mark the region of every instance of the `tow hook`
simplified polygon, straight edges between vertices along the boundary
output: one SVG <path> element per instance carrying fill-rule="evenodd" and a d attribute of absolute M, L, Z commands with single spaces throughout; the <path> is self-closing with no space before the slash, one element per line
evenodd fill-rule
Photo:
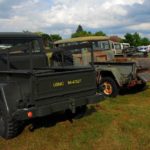
<path fill-rule="evenodd" d="M 75 100 L 76 99 L 70 98 L 70 103 L 69 107 L 73 114 L 74 113 L 76 112 Z"/>

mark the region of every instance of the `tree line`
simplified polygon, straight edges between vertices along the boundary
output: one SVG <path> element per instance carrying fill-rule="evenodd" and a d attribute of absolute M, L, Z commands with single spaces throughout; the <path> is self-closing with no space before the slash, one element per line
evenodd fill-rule
<path fill-rule="evenodd" d="M 141 37 L 139 33 L 135 32 L 136 33 L 126 33 L 124 36 L 124 38 L 121 38 L 117 36 L 111 36 L 110 39 L 116 42 L 130 43 L 131 46 L 137 46 L 135 47 L 139 46 L 146 45 L 144 46 L 149 45 L 150 45 L 150 39 L 149 39 L 146 37 Z M 107 34 L 102 31 L 100 31 L 93 33 L 89 31 L 84 30 L 82 26 L 80 25 L 79 24 L 75 32 L 71 34 L 71 38 L 79 37 L 92 36 L 107 36 Z M 58 40 L 60 40 L 63 38 L 58 34 L 48 34 L 40 32 L 37 32 L 35 33 L 41 36 L 42 36 L 44 43 L 45 46 L 48 46 L 48 43 L 52 43 Z"/>

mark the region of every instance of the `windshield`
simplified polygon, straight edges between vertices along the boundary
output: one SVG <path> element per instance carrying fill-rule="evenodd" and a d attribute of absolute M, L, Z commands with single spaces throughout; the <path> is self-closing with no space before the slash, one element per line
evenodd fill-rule
<path fill-rule="evenodd" d="M 93 45 L 94 51 L 95 49 L 98 50 L 109 50 L 110 48 L 110 46 L 109 41 L 96 41 L 92 43 L 94 44 Z"/>
<path fill-rule="evenodd" d="M 91 42 L 93 43 L 93 46 L 94 50 L 109 50 L 110 48 L 110 44 L 108 40 L 104 41 L 95 41 Z M 89 43 L 86 41 L 82 42 L 76 42 L 68 43 L 70 42 L 67 43 L 57 44 L 56 47 L 62 47 L 72 45 L 77 45 L 83 43 Z"/>
<path fill-rule="evenodd" d="M 0 39 L 0 50 L 4 50 L 9 49 L 10 51 L 10 53 L 29 53 L 29 49 L 31 48 L 33 53 L 37 53 L 42 51 L 41 50 L 38 40 L 34 40 L 22 39 L 24 40 L 20 39 Z"/>
<path fill-rule="evenodd" d="M 114 44 L 114 46 L 116 50 L 120 50 L 121 49 L 121 45 L 118 43 L 119 44 Z"/>
<path fill-rule="evenodd" d="M 123 44 L 123 49 L 131 47 L 129 46 L 131 45 L 127 45 Z"/>

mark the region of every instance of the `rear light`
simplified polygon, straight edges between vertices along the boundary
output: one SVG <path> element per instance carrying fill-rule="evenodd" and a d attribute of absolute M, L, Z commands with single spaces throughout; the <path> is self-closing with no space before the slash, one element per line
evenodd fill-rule
<path fill-rule="evenodd" d="M 33 113 L 31 112 L 27 112 L 27 114 L 28 118 L 32 118 L 33 117 Z"/>

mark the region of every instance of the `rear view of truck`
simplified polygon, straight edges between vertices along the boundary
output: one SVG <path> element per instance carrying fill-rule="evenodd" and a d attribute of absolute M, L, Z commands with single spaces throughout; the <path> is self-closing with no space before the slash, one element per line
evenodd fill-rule
<path fill-rule="evenodd" d="M 0 34 L 1 41 L 0 60 L 0 136 L 7 139 L 15 137 L 18 133 L 19 128 L 22 121 L 28 120 L 33 118 L 42 117 L 57 112 L 62 111 L 69 110 L 73 113 L 80 109 L 85 108 L 86 105 L 96 103 L 103 99 L 103 96 L 99 94 L 96 96 L 96 75 L 95 71 L 91 66 L 77 67 L 70 65 L 69 67 L 59 66 L 53 68 L 49 68 L 48 62 L 45 54 L 42 47 L 42 43 L 40 37 L 32 34 L 15 34 L 10 33 L 4 34 Z"/>
<path fill-rule="evenodd" d="M 19 87 L 22 91 L 22 99 L 25 94 L 29 99 L 25 98 L 22 103 L 21 101 L 19 106 L 24 105 L 24 108 L 18 110 L 14 112 L 12 112 L 15 117 L 16 115 L 18 120 L 23 120 L 30 119 L 29 115 L 27 114 L 32 113 L 32 117 L 31 118 L 40 117 L 51 114 L 55 112 L 61 111 L 69 109 L 70 110 L 74 113 L 76 112 L 76 108 L 79 107 L 89 104 L 95 103 L 100 101 L 101 97 L 100 95 L 96 95 L 96 81 L 94 84 L 93 80 L 94 80 L 96 75 L 95 74 L 94 70 L 90 68 L 74 69 L 76 70 L 65 68 L 64 70 L 60 68 L 52 68 L 54 69 L 41 70 L 35 71 L 34 74 L 28 75 L 27 74 L 25 79 L 25 77 L 21 77 L 18 79 Z M 32 84 L 31 82 L 32 79 Z"/>

